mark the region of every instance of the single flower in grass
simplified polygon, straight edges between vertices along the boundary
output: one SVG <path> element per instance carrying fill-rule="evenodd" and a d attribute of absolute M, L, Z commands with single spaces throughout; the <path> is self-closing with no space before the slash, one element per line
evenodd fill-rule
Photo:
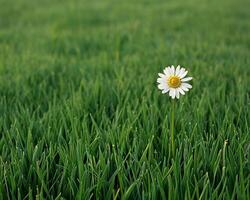
<path fill-rule="evenodd" d="M 163 70 L 163 73 L 159 73 L 159 78 L 157 79 L 158 87 L 161 91 L 162 90 L 163 95 L 165 93 L 169 93 L 169 97 L 170 96 L 174 99 L 176 98 L 179 99 L 181 93 L 183 95 L 193 87 L 188 83 L 187 82 L 193 79 L 191 78 L 193 77 L 186 77 L 188 71 L 178 65 L 175 69 L 174 65 L 167 67 Z M 174 129 L 175 119 L 174 121 L 175 115 L 175 100 L 174 100 L 172 102 L 171 116 L 170 119 L 171 120 L 170 125 L 170 132 L 171 142 L 172 152 L 173 158 L 175 155 L 175 141 L 174 137 L 175 133 Z M 165 139 L 166 141 L 167 143 L 167 139 Z"/>
<path fill-rule="evenodd" d="M 159 78 L 157 79 L 158 87 L 162 91 L 163 95 L 165 93 L 169 93 L 169 97 L 170 95 L 174 100 L 175 98 L 179 99 L 181 93 L 183 96 L 185 93 L 186 92 L 193 87 L 188 83 L 187 82 L 193 79 L 191 78 L 193 77 L 186 77 L 186 76 L 188 72 L 185 68 L 183 68 L 178 65 L 176 68 L 172 65 L 170 68 L 170 66 L 165 68 L 163 71 L 163 73 L 159 73 Z"/>

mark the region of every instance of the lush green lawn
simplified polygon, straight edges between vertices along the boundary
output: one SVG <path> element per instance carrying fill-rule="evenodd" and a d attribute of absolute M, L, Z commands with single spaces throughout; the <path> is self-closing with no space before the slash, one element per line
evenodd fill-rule
<path fill-rule="evenodd" d="M 104 0 L 76 1 L 0 0 L 0 199 L 100 199 L 245 199 L 250 200 L 250 28 L 250 2 L 242 0 L 203 0 L 175 0 L 165 1 L 161 0 L 127 1 Z M 194 77 L 192 90 L 178 101 L 176 113 L 176 141 L 177 151 L 174 157 L 170 155 L 169 121 L 171 102 L 169 97 L 161 94 L 156 85 L 157 73 L 170 64 L 180 64 L 189 69 L 189 74 Z"/>

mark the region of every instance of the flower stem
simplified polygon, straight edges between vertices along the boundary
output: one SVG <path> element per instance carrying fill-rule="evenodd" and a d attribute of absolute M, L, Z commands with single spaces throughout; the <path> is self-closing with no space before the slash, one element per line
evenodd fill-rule
<path fill-rule="evenodd" d="M 171 118 L 171 123 L 170 125 L 171 133 L 172 151 L 173 157 L 175 154 L 175 147 L 174 132 L 174 124 L 175 110 L 175 102 L 173 99 L 172 103 Z"/>

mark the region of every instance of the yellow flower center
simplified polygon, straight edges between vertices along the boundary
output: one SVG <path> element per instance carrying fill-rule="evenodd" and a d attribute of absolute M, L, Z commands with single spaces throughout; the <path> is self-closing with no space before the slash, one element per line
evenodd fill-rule
<path fill-rule="evenodd" d="M 181 84 L 181 79 L 177 76 L 170 76 L 168 80 L 168 85 L 173 88 L 178 88 Z"/>

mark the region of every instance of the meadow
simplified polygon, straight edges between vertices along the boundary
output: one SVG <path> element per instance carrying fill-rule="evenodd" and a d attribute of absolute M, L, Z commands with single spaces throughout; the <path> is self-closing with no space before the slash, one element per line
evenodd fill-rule
<path fill-rule="evenodd" d="M 0 0 L 0 199 L 6 200 L 23 199 L 143 199 L 239 199 L 250 200 L 250 194 L 250 1 L 242 0 L 176 0 L 142 0 L 138 1 L 92 0 L 65 0 L 61 1 L 15 0 L 10 1 Z M 161 94 L 157 87 L 157 74 L 165 67 L 172 64 L 184 66 L 194 78 L 192 82 L 193 88 L 176 102 L 175 134 L 176 154 L 171 155 L 169 128 L 171 101 L 169 96 Z"/>

